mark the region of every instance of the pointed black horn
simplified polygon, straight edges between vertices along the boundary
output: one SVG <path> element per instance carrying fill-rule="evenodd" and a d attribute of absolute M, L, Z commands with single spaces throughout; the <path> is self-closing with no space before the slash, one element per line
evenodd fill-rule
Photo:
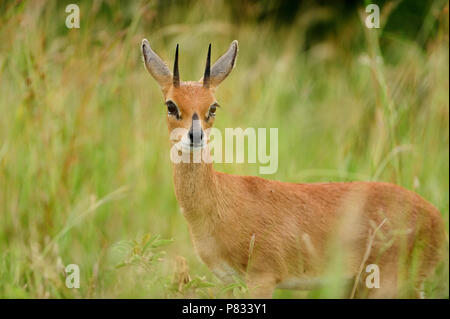
<path fill-rule="evenodd" d="M 207 59 L 206 64 L 203 80 L 203 85 L 205 88 L 209 88 L 210 86 L 210 69 L 211 51 L 211 44 L 209 44 Z"/>
<path fill-rule="evenodd" d="M 178 50 L 179 46 L 177 43 L 176 49 L 174 65 L 173 78 L 173 84 L 175 87 L 179 87 L 180 83 L 179 71 L 178 64 Z"/>

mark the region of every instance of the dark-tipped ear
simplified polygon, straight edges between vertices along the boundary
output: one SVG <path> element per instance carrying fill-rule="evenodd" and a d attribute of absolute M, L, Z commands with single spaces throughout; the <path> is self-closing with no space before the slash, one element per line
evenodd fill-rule
<path fill-rule="evenodd" d="M 238 41 L 234 40 L 225 54 L 219 58 L 211 68 L 210 75 L 210 86 L 216 87 L 228 76 L 234 67 L 238 51 Z"/>
<path fill-rule="evenodd" d="M 163 61 L 151 48 L 149 43 L 147 39 L 143 39 L 141 47 L 144 61 L 147 70 L 158 83 L 162 89 L 163 88 L 166 87 L 172 83 L 172 74 L 167 66 Z"/>

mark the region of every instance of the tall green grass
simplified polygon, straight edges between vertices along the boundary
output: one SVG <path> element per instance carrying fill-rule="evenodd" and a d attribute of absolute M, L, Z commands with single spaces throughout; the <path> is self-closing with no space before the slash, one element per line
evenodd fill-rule
<path fill-rule="evenodd" d="M 371 180 L 393 182 L 415 191 L 438 207 L 448 226 L 449 204 L 449 79 L 448 13 L 444 13 L 445 2 L 436 1 L 429 13 L 418 41 L 366 28 L 358 11 L 343 22 L 338 32 L 310 46 L 307 33 L 315 23 L 327 23 L 335 13 L 328 10 L 311 8 L 300 13 L 289 27 L 251 19 L 235 23 L 231 9 L 223 1 L 201 1 L 186 5 L 166 5 L 162 2 L 119 2 L 107 1 L 81 2 L 81 29 L 65 28 L 65 4 L 55 1 L 10 1 L 2 4 L 0 14 L 0 297 L 14 298 L 135 297 L 140 298 L 245 296 L 246 288 L 242 281 L 227 287 L 220 283 L 194 254 L 185 221 L 179 210 L 173 191 L 165 110 L 159 89 L 144 69 L 139 50 L 142 38 L 148 38 L 153 48 L 171 64 L 176 43 L 180 43 L 180 73 L 183 80 L 196 80 L 202 76 L 208 43 L 212 43 L 214 60 L 224 51 L 233 39 L 239 40 L 240 48 L 236 68 L 218 90 L 217 97 L 222 107 L 217 113 L 216 127 L 279 127 L 279 167 L 277 173 L 267 178 L 296 182 Z M 448 297 L 448 260 L 432 279 L 427 289 L 430 297 Z M 334 285 L 310 293 L 277 290 L 275 298 L 343 297 Z M 64 266 L 75 263 L 81 268 L 81 289 L 65 288 Z M 229 173 L 258 175 L 258 164 L 217 164 L 215 169 Z M 437 34 L 427 32 L 431 21 L 437 23 Z M 389 18 L 389 12 L 384 10 L 382 21 Z"/>

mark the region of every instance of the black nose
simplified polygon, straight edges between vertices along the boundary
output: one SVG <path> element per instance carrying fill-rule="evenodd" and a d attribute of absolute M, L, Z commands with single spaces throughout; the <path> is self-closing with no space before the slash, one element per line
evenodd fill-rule
<path fill-rule="evenodd" d="M 189 135 L 190 143 L 193 144 L 201 144 L 199 143 L 203 140 L 204 134 L 203 130 L 199 127 L 194 128 L 194 126 L 191 126 L 191 128 L 189 131 Z"/>
<path fill-rule="evenodd" d="M 197 113 L 194 113 L 192 119 L 192 123 L 191 127 L 189 131 L 189 137 L 191 145 L 199 145 L 203 139 L 204 133 L 202 129 L 200 121 L 198 116 Z"/>

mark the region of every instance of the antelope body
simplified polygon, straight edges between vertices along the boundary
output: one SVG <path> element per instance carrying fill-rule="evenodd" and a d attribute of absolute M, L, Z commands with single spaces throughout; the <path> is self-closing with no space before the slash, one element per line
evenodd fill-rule
<path fill-rule="evenodd" d="M 286 183 L 249 176 L 237 176 L 214 171 L 212 164 L 203 162 L 197 163 L 173 163 L 173 176 L 176 197 L 186 219 L 196 251 L 206 265 L 221 279 L 226 282 L 233 281 L 233 276 L 240 276 L 245 279 L 253 297 L 271 297 L 275 288 L 311 289 L 326 283 L 323 278 L 327 263 L 334 253 L 340 253 L 343 257 L 344 275 L 352 282 L 357 281 L 363 265 L 376 264 L 380 270 L 380 287 L 367 293 L 372 297 L 398 297 L 401 286 L 401 270 L 417 269 L 412 284 L 417 289 L 433 270 L 442 256 L 445 233 L 444 224 L 440 212 L 432 205 L 418 195 L 393 184 L 372 182 L 318 183 L 306 184 Z M 177 47 L 173 74 L 144 38 L 142 45 L 142 51 L 146 68 L 160 85 L 168 110 L 167 120 L 169 132 L 177 128 L 185 128 L 187 133 L 178 140 L 171 140 L 172 144 L 184 144 L 193 153 L 204 147 L 208 139 L 207 130 L 213 125 L 217 103 L 214 96 L 215 89 L 228 75 L 234 66 L 238 49 L 237 41 L 233 41 L 227 52 L 210 67 L 210 46 L 204 76 L 197 82 L 181 82 L 179 76 Z M 413 267 L 414 261 L 418 267 Z"/>

